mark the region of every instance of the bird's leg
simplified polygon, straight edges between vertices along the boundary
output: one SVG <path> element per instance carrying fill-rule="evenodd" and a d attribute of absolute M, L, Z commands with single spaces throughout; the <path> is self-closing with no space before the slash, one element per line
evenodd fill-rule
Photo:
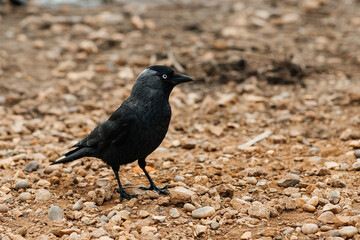
<path fill-rule="evenodd" d="M 150 185 L 150 187 L 139 187 L 140 189 L 145 190 L 154 190 L 160 194 L 168 195 L 168 191 L 166 190 L 169 186 L 168 185 L 162 188 L 158 188 L 155 184 L 147 171 L 145 167 L 146 165 L 145 158 L 137 160 L 140 167 L 144 172 L 146 176 L 149 181 Z"/>
<path fill-rule="evenodd" d="M 129 194 L 124 190 L 120 181 L 120 179 L 118 173 L 118 169 L 113 169 L 114 172 L 119 186 L 119 188 L 115 188 L 115 189 L 120 195 L 120 201 L 125 198 L 125 199 L 130 200 L 132 198 L 138 197 L 136 196 L 138 195 L 133 195 Z"/>

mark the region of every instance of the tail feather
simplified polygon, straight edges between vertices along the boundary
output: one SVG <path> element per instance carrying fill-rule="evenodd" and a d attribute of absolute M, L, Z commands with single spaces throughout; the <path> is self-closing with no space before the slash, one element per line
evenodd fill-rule
<path fill-rule="evenodd" d="M 66 153 L 64 158 L 61 159 L 57 161 L 50 164 L 51 165 L 62 163 L 65 163 L 73 161 L 86 156 L 90 156 L 93 154 L 94 150 L 91 148 L 79 148 L 72 150 Z"/>

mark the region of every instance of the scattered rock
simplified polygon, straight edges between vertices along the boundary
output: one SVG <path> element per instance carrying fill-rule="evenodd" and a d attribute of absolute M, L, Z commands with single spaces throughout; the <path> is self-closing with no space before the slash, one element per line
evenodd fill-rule
<path fill-rule="evenodd" d="M 35 194 L 35 201 L 39 202 L 42 201 L 49 201 L 52 197 L 52 195 L 48 190 L 44 189 L 38 189 Z"/>
<path fill-rule="evenodd" d="M 217 230 L 220 226 L 221 225 L 217 222 L 211 222 L 210 226 L 213 230 Z"/>
<path fill-rule="evenodd" d="M 167 216 L 152 216 L 152 219 L 156 222 L 164 223 L 163 222 L 165 221 L 166 217 Z"/>
<path fill-rule="evenodd" d="M 33 197 L 32 197 L 31 193 L 27 192 L 24 192 L 19 195 L 19 200 L 22 201 L 32 200 Z"/>
<path fill-rule="evenodd" d="M 180 217 L 180 212 L 175 208 L 171 208 L 169 212 L 169 214 L 172 218 L 176 218 Z"/>
<path fill-rule="evenodd" d="M 333 192 L 332 190 L 329 194 L 328 199 L 330 202 L 330 203 L 334 204 L 338 204 L 341 198 L 340 193 L 339 191 L 335 190 Z"/>
<path fill-rule="evenodd" d="M 354 163 L 353 162 L 352 169 L 355 171 L 360 171 L 360 162 L 358 161 Z"/>
<path fill-rule="evenodd" d="M 108 235 L 107 231 L 103 228 L 102 227 L 100 228 L 95 230 L 91 233 L 91 237 L 97 239 L 103 236 L 104 236 Z"/>
<path fill-rule="evenodd" d="M 196 195 L 196 193 L 192 191 L 181 186 L 179 186 L 169 190 L 170 194 L 170 201 L 175 204 L 179 203 L 183 203 L 190 202 L 191 200 L 191 196 Z"/>
<path fill-rule="evenodd" d="M 245 240 L 252 239 L 252 233 L 250 232 L 245 232 L 241 235 L 240 239 Z"/>
<path fill-rule="evenodd" d="M 79 200 L 73 205 L 72 210 L 78 211 L 82 209 L 83 207 L 83 202 L 81 199 Z"/>
<path fill-rule="evenodd" d="M 310 212 L 315 212 L 316 208 L 312 205 L 308 204 L 304 204 L 302 207 L 305 211 Z"/>
<path fill-rule="evenodd" d="M 38 161 L 31 161 L 29 164 L 28 163 L 24 169 L 24 171 L 30 172 L 35 171 L 39 168 L 40 164 Z"/>
<path fill-rule="evenodd" d="M 30 182 L 29 184 L 28 180 L 24 179 L 19 179 L 21 180 L 18 180 L 15 184 L 14 188 L 17 190 L 21 189 L 25 189 L 29 187 L 30 186 Z"/>
<path fill-rule="evenodd" d="M 318 230 L 318 226 L 314 224 L 305 224 L 301 227 L 301 231 L 305 234 L 313 234 L 317 232 Z"/>
<path fill-rule="evenodd" d="M 200 237 L 201 236 L 206 232 L 207 228 L 207 226 L 201 225 L 195 225 L 194 228 L 194 234 L 196 237 Z"/>
<path fill-rule="evenodd" d="M 195 210 L 197 208 L 195 206 L 189 203 L 185 203 L 184 206 L 184 210 L 188 212 L 191 212 Z"/>
<path fill-rule="evenodd" d="M 8 209 L 7 205 L 3 204 L 0 204 L 0 213 L 5 213 L 9 211 L 9 207 Z"/>
<path fill-rule="evenodd" d="M 185 149 L 192 149 L 196 147 L 196 141 L 193 139 L 185 138 L 187 139 L 183 139 L 181 142 L 181 147 Z"/>
<path fill-rule="evenodd" d="M 60 207 L 56 206 L 52 206 L 49 211 L 48 214 L 48 218 L 49 218 L 54 221 L 61 222 L 62 217 L 63 219 L 64 214 L 63 210 Z"/>
<path fill-rule="evenodd" d="M 141 218 L 145 218 L 149 216 L 151 214 L 147 211 L 145 210 L 141 210 L 139 211 L 139 215 Z"/>
<path fill-rule="evenodd" d="M 326 211 L 324 212 L 316 219 L 324 223 L 333 223 L 334 221 L 335 216 L 334 213 L 333 213 L 329 211 Z"/>
<path fill-rule="evenodd" d="M 195 218 L 206 218 L 211 216 L 215 213 L 215 209 L 213 207 L 207 206 L 205 207 L 203 207 L 192 211 L 192 216 Z"/>
<path fill-rule="evenodd" d="M 258 218 L 261 219 L 270 219 L 270 208 L 265 205 L 257 201 L 256 201 L 252 203 L 252 204 L 248 210 L 248 214 L 252 217 Z"/>
<path fill-rule="evenodd" d="M 355 150 L 354 152 L 354 156 L 357 158 L 360 158 L 360 150 Z"/>
<path fill-rule="evenodd" d="M 339 232 L 341 236 L 347 238 L 351 238 L 356 234 L 358 233 L 358 229 L 356 227 L 350 226 L 346 226 L 346 227 L 341 228 Z"/>

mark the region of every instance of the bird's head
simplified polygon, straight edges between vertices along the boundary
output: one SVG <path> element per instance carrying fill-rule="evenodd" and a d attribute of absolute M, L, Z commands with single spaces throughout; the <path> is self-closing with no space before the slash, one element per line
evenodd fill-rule
<path fill-rule="evenodd" d="M 174 86 L 178 85 L 178 84 L 186 82 L 193 81 L 193 79 L 188 76 L 179 73 L 174 71 L 174 70 L 166 66 L 156 65 L 148 68 L 141 72 L 137 78 L 133 90 L 137 91 L 141 88 L 149 88 L 155 90 L 160 90 L 165 92 L 163 93 L 170 93 Z"/>

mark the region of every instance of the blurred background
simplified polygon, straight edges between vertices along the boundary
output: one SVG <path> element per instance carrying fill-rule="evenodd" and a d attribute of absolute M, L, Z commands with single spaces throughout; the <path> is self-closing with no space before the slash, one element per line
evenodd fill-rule
<path fill-rule="evenodd" d="M 273 0 L 269 1 L 201 0 L 112 1 L 1 0 L 0 7 L 0 204 L 4 204 L 5 219 L 0 228 L 2 234 L 16 234 L 29 238 L 69 238 L 70 233 L 59 233 L 56 226 L 42 213 L 55 203 L 64 209 L 66 228 L 76 227 L 78 238 L 89 239 L 99 226 L 114 240 L 124 236 L 130 239 L 161 238 L 174 239 L 200 237 L 211 239 L 249 239 L 253 238 L 300 239 L 309 234 L 324 238 L 333 232 L 319 229 L 326 222 L 318 218 L 324 205 L 330 203 L 339 206 L 341 210 L 331 210 L 336 216 L 359 217 L 359 187 L 360 153 L 355 150 L 360 147 L 360 40 L 360 0 Z M 173 116 L 168 135 L 159 149 L 149 157 L 148 164 L 156 170 L 151 174 L 160 185 L 170 182 L 171 187 L 184 186 L 192 190 L 196 197 L 179 200 L 173 197 L 141 197 L 136 204 L 122 205 L 112 191 L 106 188 L 109 199 L 92 193 L 105 185 L 95 181 L 101 177 L 108 184 L 116 185 L 111 172 L 103 162 L 83 160 L 72 165 L 54 169 L 47 166 L 110 115 L 129 95 L 134 80 L 141 71 L 153 64 L 167 65 L 196 79 L 193 83 L 175 88 L 170 99 L 173 109 Z M 181 201 L 187 201 L 197 207 L 212 205 L 216 211 L 211 218 L 200 220 L 192 218 Z M 135 163 L 120 169 L 122 180 L 127 182 L 127 189 L 136 188 L 144 176 L 132 170 Z M 103 215 L 111 219 L 110 210 L 130 210 L 134 218 L 118 220 L 117 228 L 102 219 Z M 80 197 L 86 202 L 96 202 L 96 210 L 82 210 L 80 219 L 75 217 L 71 207 Z M 244 149 L 240 145 L 268 130 L 273 132 L 262 141 Z M 181 217 L 168 217 L 164 224 L 159 220 L 146 221 L 154 215 L 170 215 L 169 210 L 176 208 L 180 211 Z M 39 189 L 51 191 L 53 198 L 44 204 L 35 200 Z M 359 220 L 349 218 L 347 222 L 328 226 L 339 233 L 341 226 L 358 226 Z M 14 190 L 15 181 L 26 178 L 31 186 L 26 190 Z M 302 208 L 300 203 L 315 197 L 321 198 L 314 208 Z M 300 227 L 309 222 L 318 224 L 319 228 L 303 231 Z M 31 196 L 25 201 L 20 198 L 21 191 L 27 191 Z M 328 196 L 341 195 L 341 201 Z M 141 214 L 137 210 L 144 210 L 151 215 Z M 31 162 L 37 167 L 28 167 Z"/>

